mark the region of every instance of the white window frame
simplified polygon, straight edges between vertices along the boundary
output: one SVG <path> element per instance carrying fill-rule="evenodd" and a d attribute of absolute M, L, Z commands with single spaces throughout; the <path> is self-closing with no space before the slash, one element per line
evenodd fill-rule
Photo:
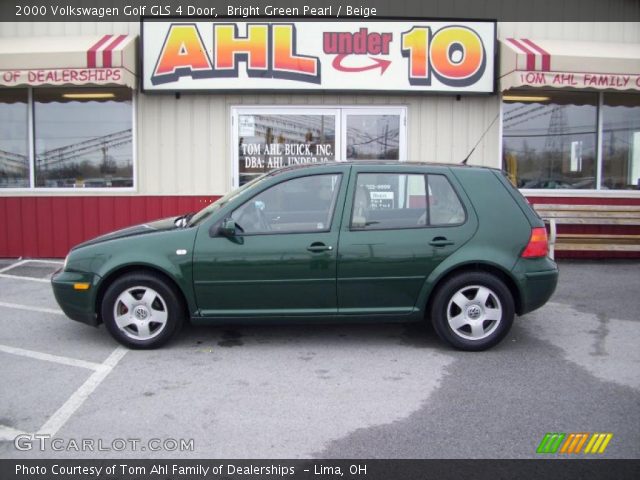
<path fill-rule="evenodd" d="M 364 106 L 354 105 L 257 105 L 250 106 L 243 105 L 230 107 L 231 125 L 231 132 L 230 155 L 232 162 L 231 188 L 237 188 L 239 184 L 239 155 L 238 151 L 239 137 L 239 115 L 284 115 L 288 114 L 295 115 L 333 115 L 335 119 L 335 142 L 336 162 L 346 161 L 346 121 L 347 115 L 400 115 L 399 152 L 399 162 L 405 162 L 408 148 L 407 141 L 407 105 L 368 105 Z"/>
<path fill-rule="evenodd" d="M 13 193 L 26 193 L 35 192 L 42 193 L 46 192 L 54 194 L 58 192 L 65 193 L 69 193 L 73 192 L 78 194 L 91 193 L 126 192 L 137 192 L 138 187 L 137 176 L 137 94 L 136 90 L 132 90 L 131 110 L 132 122 L 132 173 L 133 187 L 86 187 L 79 188 L 67 187 L 35 187 L 35 106 L 33 102 L 33 93 L 34 87 L 27 87 L 28 91 L 28 102 L 27 106 L 28 112 L 27 119 L 29 174 L 29 187 L 7 188 L 0 188 L 0 196 L 9 196 Z M 47 88 L 56 88 L 54 87 L 44 87 Z"/>

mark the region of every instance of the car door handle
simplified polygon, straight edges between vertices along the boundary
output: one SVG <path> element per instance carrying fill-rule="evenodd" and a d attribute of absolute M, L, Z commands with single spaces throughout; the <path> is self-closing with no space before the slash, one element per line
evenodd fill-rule
<path fill-rule="evenodd" d="M 447 238 L 445 237 L 435 237 L 429 243 L 429 245 L 436 247 L 442 247 L 452 245 L 454 245 L 455 242 L 447 240 Z"/>
<path fill-rule="evenodd" d="M 328 246 L 320 242 L 314 242 L 306 249 L 311 252 L 317 252 L 330 251 L 334 248 L 332 246 Z"/>

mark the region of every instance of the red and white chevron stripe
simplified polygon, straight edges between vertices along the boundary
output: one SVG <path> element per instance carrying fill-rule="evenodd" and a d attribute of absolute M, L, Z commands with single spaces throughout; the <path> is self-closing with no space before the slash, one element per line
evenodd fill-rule
<path fill-rule="evenodd" d="M 104 36 L 88 49 L 87 54 L 87 68 L 107 68 L 113 66 L 113 53 L 117 48 L 127 37 L 127 35 L 111 35 L 109 34 Z"/>
<path fill-rule="evenodd" d="M 526 69 L 532 71 L 551 71 L 551 55 L 536 43 L 529 39 L 523 38 L 524 39 L 507 38 L 506 40 L 519 52 L 526 55 Z"/>

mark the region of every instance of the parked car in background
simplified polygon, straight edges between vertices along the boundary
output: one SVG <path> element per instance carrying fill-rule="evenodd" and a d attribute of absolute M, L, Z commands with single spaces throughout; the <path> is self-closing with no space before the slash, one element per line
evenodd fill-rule
<path fill-rule="evenodd" d="M 431 322 L 441 339 L 462 350 L 482 350 L 496 345 L 508 332 L 515 318 L 542 306 L 555 291 L 558 274 L 557 266 L 548 256 L 547 234 L 542 221 L 499 169 L 419 163 L 343 162 L 318 165 L 286 167 L 261 176 L 195 214 L 155 221 L 104 235 L 72 248 L 62 269 L 51 278 L 57 303 L 70 318 L 95 326 L 103 323 L 116 340 L 132 348 L 157 348 L 174 336 L 185 320 L 201 324 L 238 324 L 252 322 Z"/>

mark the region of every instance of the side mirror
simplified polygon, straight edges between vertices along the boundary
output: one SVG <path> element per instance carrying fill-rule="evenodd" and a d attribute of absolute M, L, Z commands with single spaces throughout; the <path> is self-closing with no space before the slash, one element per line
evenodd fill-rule
<path fill-rule="evenodd" d="M 225 219 L 224 219 L 220 227 L 220 233 L 225 236 L 228 237 L 232 237 L 236 235 L 236 225 L 235 221 L 231 218 L 227 218 Z"/>

